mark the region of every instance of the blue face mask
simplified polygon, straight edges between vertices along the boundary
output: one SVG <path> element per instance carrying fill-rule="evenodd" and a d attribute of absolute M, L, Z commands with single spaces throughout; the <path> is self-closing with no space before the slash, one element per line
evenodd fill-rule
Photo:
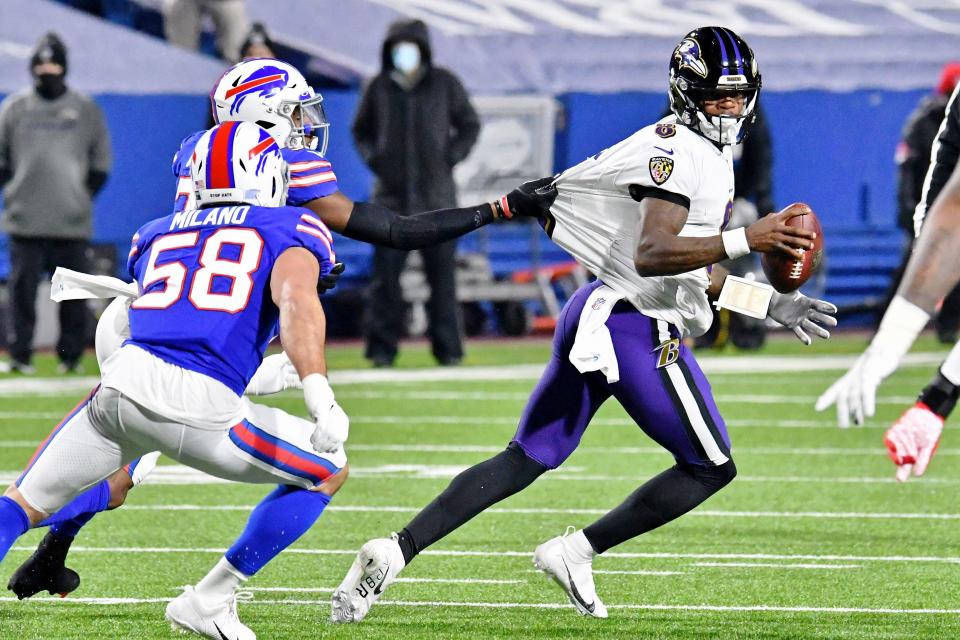
<path fill-rule="evenodd" d="M 399 42 L 392 48 L 392 61 L 395 68 L 405 74 L 409 74 L 416 70 L 420 65 L 421 61 L 421 55 L 419 46 L 412 42 Z"/>

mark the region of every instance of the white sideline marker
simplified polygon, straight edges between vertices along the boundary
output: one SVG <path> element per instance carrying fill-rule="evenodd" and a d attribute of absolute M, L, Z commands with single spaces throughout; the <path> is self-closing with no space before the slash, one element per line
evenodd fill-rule
<path fill-rule="evenodd" d="M 788 569 L 812 569 L 833 570 L 860 569 L 863 565 L 851 564 L 818 564 L 796 563 L 759 563 L 737 562 L 696 562 L 691 565 L 696 567 L 717 568 L 765 568 Z"/>

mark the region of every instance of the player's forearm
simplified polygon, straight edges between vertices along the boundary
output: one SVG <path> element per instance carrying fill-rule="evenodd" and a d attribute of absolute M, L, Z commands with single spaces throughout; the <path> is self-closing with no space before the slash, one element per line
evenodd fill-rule
<path fill-rule="evenodd" d="M 711 300 L 715 300 L 719 298 L 724 283 L 729 272 L 725 267 L 718 265 L 714 265 L 710 272 L 710 282 L 707 289 L 707 295 Z"/>
<path fill-rule="evenodd" d="M 717 263 L 728 258 L 720 236 L 702 237 L 680 237 L 667 232 L 656 232 L 645 236 L 635 249 L 634 262 L 638 274 L 642 276 L 662 276 L 679 274 Z"/>
<path fill-rule="evenodd" d="M 487 203 L 471 207 L 437 210 L 406 216 L 402 216 L 387 208 L 370 203 L 357 202 L 342 233 L 348 237 L 377 245 L 400 249 L 419 249 L 457 238 L 489 223 L 496 219 L 493 207 Z"/>
<path fill-rule="evenodd" d="M 931 208 L 925 221 L 919 238 L 898 291 L 899 295 L 930 314 L 960 279 L 960 171 L 955 171 L 949 182 Z"/>
<path fill-rule="evenodd" d="M 291 289 L 282 293 L 280 303 L 280 338 L 285 351 L 302 379 L 311 374 L 318 373 L 325 375 L 327 371 L 325 359 L 325 315 L 315 290 L 311 291 L 301 288 Z"/>

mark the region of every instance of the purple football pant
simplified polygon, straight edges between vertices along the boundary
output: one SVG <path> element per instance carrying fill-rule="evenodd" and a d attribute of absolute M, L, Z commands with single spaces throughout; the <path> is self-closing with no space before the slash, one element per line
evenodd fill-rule
<path fill-rule="evenodd" d="M 602 404 L 612 395 L 646 434 L 670 452 L 678 462 L 716 467 L 730 459 L 730 442 L 726 427 L 713 399 L 711 388 L 690 350 L 678 342 L 679 333 L 672 325 L 643 315 L 626 301 L 617 302 L 606 324 L 610 332 L 620 371 L 620 381 L 610 385 L 602 372 L 580 373 L 568 359 L 582 310 L 588 296 L 603 283 L 597 281 L 580 288 L 568 301 L 560 315 L 554 337 L 552 358 L 524 410 L 514 440 L 529 457 L 550 468 L 559 467 L 576 449 L 591 419 Z"/>

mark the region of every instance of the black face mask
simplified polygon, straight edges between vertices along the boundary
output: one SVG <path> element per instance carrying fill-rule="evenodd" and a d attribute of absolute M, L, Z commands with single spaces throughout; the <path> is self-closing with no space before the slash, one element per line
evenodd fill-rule
<path fill-rule="evenodd" d="M 63 74 L 45 74 L 47 73 L 34 76 L 36 92 L 43 98 L 52 100 L 61 96 L 66 92 L 65 77 Z"/>

